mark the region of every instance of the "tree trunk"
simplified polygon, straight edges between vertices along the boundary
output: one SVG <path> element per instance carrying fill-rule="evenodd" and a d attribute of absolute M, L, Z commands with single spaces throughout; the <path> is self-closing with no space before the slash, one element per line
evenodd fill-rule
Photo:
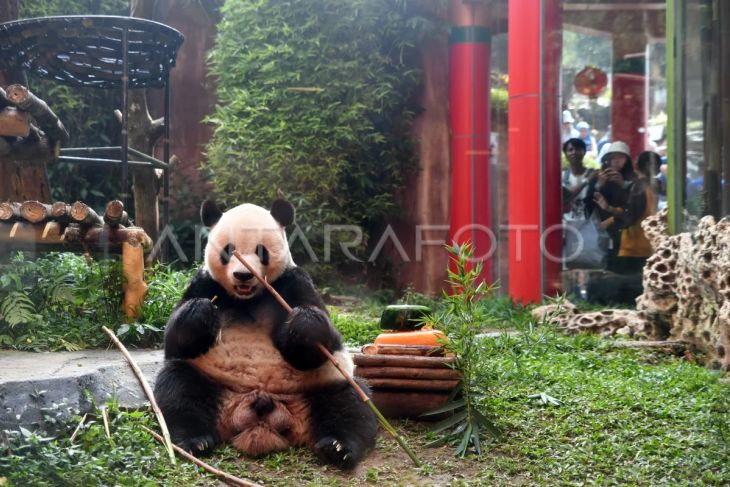
<path fill-rule="evenodd" d="M 36 200 L 44 202 L 50 202 L 50 191 L 46 166 L 47 157 L 33 157 L 26 159 L 16 159 L 16 156 L 2 155 L 2 148 L 8 149 L 12 139 L 0 136 L 0 186 L 0 201 L 17 201 Z M 0 0 L 0 23 L 17 19 L 19 8 L 19 0 Z M 24 74 L 20 71 L 4 72 L 0 71 L 0 86 L 4 86 L 18 82 L 24 82 Z"/>

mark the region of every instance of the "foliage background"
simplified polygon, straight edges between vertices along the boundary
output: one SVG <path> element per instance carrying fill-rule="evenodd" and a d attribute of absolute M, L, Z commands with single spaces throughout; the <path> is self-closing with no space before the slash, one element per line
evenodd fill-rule
<path fill-rule="evenodd" d="M 415 47 L 421 38 L 438 27 L 432 21 L 407 7 L 407 2 L 395 0 L 255 0 L 227 0 L 221 11 L 223 15 L 215 48 L 210 52 L 211 70 L 218 79 L 219 104 L 209 121 L 215 124 L 215 133 L 209 148 L 207 168 L 221 200 L 228 204 L 249 201 L 268 206 L 280 190 L 298 207 L 299 224 L 316 252 L 325 224 L 363 224 L 365 231 L 361 251 L 367 244 L 367 232 L 396 210 L 396 196 L 408 171 L 415 167 L 409 130 L 417 108 L 413 99 L 420 80 Z M 296 248 L 300 258 L 307 254 Z"/>

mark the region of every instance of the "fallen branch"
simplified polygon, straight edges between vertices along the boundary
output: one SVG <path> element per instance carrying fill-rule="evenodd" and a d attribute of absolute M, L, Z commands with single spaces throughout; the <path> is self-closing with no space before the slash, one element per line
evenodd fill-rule
<path fill-rule="evenodd" d="M 341 366 L 337 360 L 323 344 L 317 343 L 318 348 L 337 369 L 352 387 L 362 400 L 373 412 L 381 425 L 397 442 L 417 467 L 421 467 L 421 463 L 414 453 L 387 420 L 380 412 L 371 400 L 354 380 Z M 292 308 L 276 290 L 247 262 L 237 250 L 233 250 L 233 254 L 257 279 L 275 298 L 284 308 L 288 313 L 292 313 Z"/>
<path fill-rule="evenodd" d="M 234 476 L 218 469 L 197 458 L 191 454 L 174 444 L 172 449 L 184 458 L 194 463 L 207 471 L 220 478 L 235 485 L 247 487 L 261 487 L 260 485 Z M 156 440 L 164 444 L 165 442 L 164 438 L 154 431 L 144 426 L 141 427 L 152 435 Z"/>
<path fill-rule="evenodd" d="M 164 442 L 169 454 L 171 462 L 174 466 L 175 460 L 173 446 L 167 426 L 162 413 L 154 397 L 152 390 L 138 366 L 124 345 L 119 340 L 113 332 L 105 326 L 102 326 L 102 330 L 106 332 L 117 347 L 127 360 L 138 379 L 144 391 L 150 402 L 164 436 Z"/>

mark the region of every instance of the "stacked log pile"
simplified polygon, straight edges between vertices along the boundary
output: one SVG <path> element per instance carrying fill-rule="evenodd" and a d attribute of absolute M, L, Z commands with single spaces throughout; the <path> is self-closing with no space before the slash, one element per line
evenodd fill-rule
<path fill-rule="evenodd" d="M 15 247 L 55 246 L 64 247 L 79 245 L 89 250 L 111 246 L 118 246 L 124 243 L 137 243 L 147 250 L 151 245 L 151 240 L 141 227 L 128 226 L 130 222 L 122 203 L 118 199 L 108 203 L 104 215 L 100 216 L 90 206 L 78 201 L 72 204 L 61 202 L 50 204 L 34 201 L 0 203 L 0 243 L 13 245 Z"/>
<path fill-rule="evenodd" d="M 81 202 L 70 204 L 59 202 L 48 204 L 37 201 L 13 202 L 0 203 L 0 247 L 5 246 L 17 249 L 46 250 L 74 250 L 110 252 L 119 252 L 122 256 L 122 265 L 125 314 L 131 318 L 136 317 L 142 304 L 147 287 L 144 281 L 144 251 L 151 248 L 152 241 L 142 228 L 132 226 L 121 201 L 115 200 L 108 203 L 103 216 L 98 215 L 93 209 Z"/>
<path fill-rule="evenodd" d="M 454 362 L 454 357 L 444 355 L 443 347 L 410 345 L 371 345 L 364 346 L 361 353 L 354 355 L 355 375 L 365 380 L 372 389 L 373 401 L 384 415 L 390 417 L 408 417 L 415 418 L 446 403 L 450 394 L 459 383 L 460 373 L 451 367 Z"/>

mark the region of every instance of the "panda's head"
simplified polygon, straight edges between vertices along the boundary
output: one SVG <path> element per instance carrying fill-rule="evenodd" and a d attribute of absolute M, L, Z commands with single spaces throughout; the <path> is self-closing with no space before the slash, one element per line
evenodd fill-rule
<path fill-rule="evenodd" d="M 253 275 L 232 253 L 236 251 L 261 275 L 270 283 L 279 278 L 286 269 L 294 265 L 285 233 L 285 227 L 294 221 L 294 208 L 288 201 L 276 200 L 270 211 L 252 204 L 242 204 L 223 213 L 212 201 L 205 201 L 201 207 L 201 219 L 204 225 L 211 227 L 204 258 L 204 265 L 214 280 L 221 285 L 230 296 L 237 299 L 249 299 L 259 294 L 262 290 L 262 286 Z"/>

